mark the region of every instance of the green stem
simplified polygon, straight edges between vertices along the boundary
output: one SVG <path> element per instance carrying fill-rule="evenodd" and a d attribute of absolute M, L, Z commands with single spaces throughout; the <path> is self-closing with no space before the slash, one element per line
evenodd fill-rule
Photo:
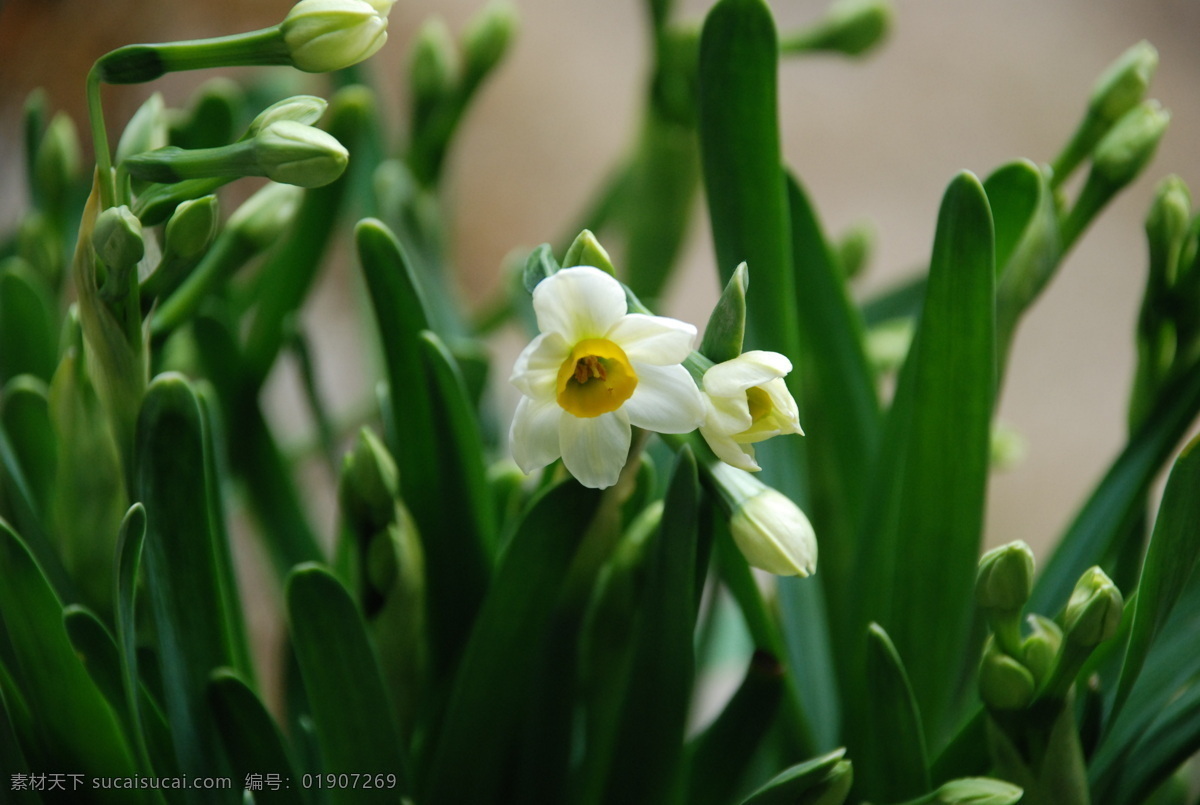
<path fill-rule="evenodd" d="M 101 206 L 105 209 L 114 206 L 116 196 L 112 170 L 111 157 L 104 120 L 100 92 L 101 79 L 98 61 L 88 73 L 86 88 L 90 127 L 92 133 L 101 199 Z"/>
<path fill-rule="evenodd" d="M 166 43 L 129 45 L 115 50 L 102 57 L 96 64 L 99 79 L 111 84 L 144 83 L 158 78 L 166 73 L 218 67 L 247 66 L 292 65 L 291 55 L 278 25 L 262 30 L 215 38 Z"/>

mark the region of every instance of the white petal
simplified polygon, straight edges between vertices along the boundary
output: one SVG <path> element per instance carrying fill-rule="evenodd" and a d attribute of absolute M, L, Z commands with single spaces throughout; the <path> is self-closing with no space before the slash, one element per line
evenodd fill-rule
<path fill-rule="evenodd" d="M 620 319 L 607 333 L 607 337 L 622 348 L 630 361 L 659 366 L 682 363 L 691 351 L 697 331 L 693 325 L 672 318 L 639 314 L 629 314 Z"/>
<path fill-rule="evenodd" d="M 711 430 L 730 436 L 743 432 L 752 426 L 753 420 L 749 410 L 747 398 L 744 393 L 733 397 L 715 397 L 709 394 L 704 394 L 703 398 L 706 404 L 706 415 L 705 426 Z"/>
<path fill-rule="evenodd" d="M 583 266 L 563 269 L 540 282 L 534 290 L 532 303 L 536 314 L 539 330 L 543 333 L 553 332 L 562 335 L 571 345 L 583 339 L 601 337 L 628 311 L 624 291 L 619 282 L 608 274 L 594 267 Z"/>
<path fill-rule="evenodd" d="M 553 399 L 539 403 L 524 396 L 518 404 L 510 430 L 510 447 L 514 460 L 524 473 L 528 473 L 548 465 L 560 456 L 559 435 L 559 420 L 566 415 Z"/>
<path fill-rule="evenodd" d="M 792 575 L 807 576 L 816 570 L 818 546 L 812 526 L 802 511 L 789 499 L 774 489 L 766 488 L 759 494 L 746 501 L 734 512 L 730 522 L 732 536 L 749 564 L 777 575 Z"/>
<path fill-rule="evenodd" d="M 760 467 L 754 459 L 753 448 L 749 446 L 743 447 L 736 442 L 726 433 L 706 425 L 700 428 L 701 435 L 719 459 L 730 465 L 749 472 L 760 471 Z"/>
<path fill-rule="evenodd" d="M 653 366 L 634 363 L 634 369 L 638 378 L 638 384 L 633 394 L 621 410 L 627 412 L 630 422 L 639 427 L 659 433 L 685 433 L 696 429 L 704 420 L 706 414 L 702 396 L 685 367 L 677 364 L 670 366 Z"/>
<path fill-rule="evenodd" d="M 540 400 L 554 395 L 558 369 L 570 354 L 571 347 L 558 333 L 544 333 L 535 338 L 521 353 L 516 360 L 510 380 L 523 394 Z"/>
<path fill-rule="evenodd" d="M 717 396 L 732 396 L 786 375 L 792 368 L 790 361 L 779 353 L 758 350 L 746 352 L 734 359 L 715 365 L 706 372 L 703 378 L 704 391 Z"/>
<path fill-rule="evenodd" d="M 629 419 L 621 409 L 595 417 L 581 418 L 563 412 L 559 426 L 559 438 L 564 464 L 574 477 L 586 487 L 602 489 L 615 484 L 627 459 L 631 441 L 631 431 Z"/>

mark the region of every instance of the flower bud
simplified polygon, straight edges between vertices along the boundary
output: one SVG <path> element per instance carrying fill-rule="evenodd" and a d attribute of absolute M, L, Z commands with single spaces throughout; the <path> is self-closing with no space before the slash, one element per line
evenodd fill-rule
<path fill-rule="evenodd" d="M 470 88 L 477 86 L 504 56 L 517 30 L 518 18 L 515 6 L 505 0 L 492 0 L 470 21 L 463 35 L 462 44 L 464 60 L 464 84 Z"/>
<path fill-rule="evenodd" d="M 382 443 L 368 428 L 361 428 L 354 449 L 344 457 L 339 486 L 339 501 L 344 519 L 359 534 L 372 534 L 383 530 L 395 520 L 396 497 L 399 489 L 398 470 L 394 460 Z"/>
<path fill-rule="evenodd" d="M 712 312 L 705 328 L 699 352 L 715 364 L 735 359 L 741 355 L 744 341 L 746 310 L 746 295 L 748 288 L 748 265 L 744 262 L 737 266 Z"/>
<path fill-rule="evenodd" d="M 743 801 L 743 805 L 768 805 L 768 803 L 793 802 L 809 805 L 843 805 L 853 783 L 853 770 L 851 761 L 844 758 L 845 749 L 841 748 L 788 768 L 770 780 Z"/>
<path fill-rule="evenodd" d="M 291 121 L 278 121 L 264 128 L 254 140 L 256 157 L 263 174 L 274 181 L 309 188 L 329 184 L 341 176 L 348 162 L 348 152 L 333 136 L 319 129 Z"/>
<path fill-rule="evenodd" d="M 615 269 L 607 252 L 599 242 L 590 230 L 585 229 L 577 236 L 568 249 L 562 261 L 562 267 L 587 266 L 592 266 L 604 271 L 610 275 L 615 276 Z"/>
<path fill-rule="evenodd" d="M 145 252 L 141 223 L 127 206 L 107 208 L 98 216 L 92 236 L 92 243 L 98 257 L 112 272 L 126 271 L 135 266 L 142 258 Z"/>
<path fill-rule="evenodd" d="M 1089 113 L 1111 125 L 1142 100 L 1158 65 L 1158 53 L 1151 44 L 1143 40 L 1127 50 L 1103 72 L 1097 80 L 1089 100 Z"/>
<path fill-rule="evenodd" d="M 324 98 L 308 95 L 299 95 L 286 98 L 269 106 L 257 115 L 248 127 L 246 138 L 256 137 L 264 129 L 276 122 L 289 121 L 310 126 L 316 123 L 324 113 L 328 105 Z"/>
<path fill-rule="evenodd" d="M 165 147 L 168 143 L 168 135 L 163 98 L 161 93 L 155 92 L 142 104 L 126 126 L 119 141 L 114 159 L 119 163 L 136 154 Z"/>
<path fill-rule="evenodd" d="M 1063 630 L 1066 640 L 1078 646 L 1089 648 L 1097 646 L 1112 637 L 1118 631 L 1123 611 L 1123 598 L 1117 587 L 1099 567 L 1093 566 L 1081 576 L 1074 589 L 1063 616 Z"/>
<path fill-rule="evenodd" d="M 851 56 L 861 55 L 881 42 L 891 28 L 892 6 L 885 0 L 837 0 L 830 8 L 827 16 L 811 29 L 786 38 L 781 43 L 781 48 L 786 52 L 828 51 Z"/>
<path fill-rule="evenodd" d="M 1170 120 L 1170 114 L 1156 101 L 1144 101 L 1126 113 L 1100 141 L 1092 153 L 1093 173 L 1114 186 L 1121 187 L 1131 182 L 1152 158 Z"/>
<path fill-rule="evenodd" d="M 68 196 L 81 174 L 81 152 L 75 125 L 69 116 L 58 112 L 51 121 L 38 147 L 34 163 L 34 180 L 36 197 L 41 207 L 48 210 L 62 211 Z"/>
<path fill-rule="evenodd" d="M 1185 183 L 1177 175 L 1169 175 L 1160 182 L 1145 222 L 1145 229 L 1150 251 L 1150 269 L 1156 290 L 1166 290 L 1174 281 L 1180 258 L 1188 233 L 1191 210 L 1191 196 Z"/>
<path fill-rule="evenodd" d="M 745 471 L 721 463 L 713 466 L 711 474 L 724 501 L 731 509 L 730 526 L 733 538 L 749 564 L 776 575 L 805 577 L 816 571 L 817 545 L 815 534 L 809 520 L 796 504 L 780 492 L 763 484 Z"/>
<path fill-rule="evenodd" d="M 1014 805 L 1022 799 L 1024 793 L 1022 788 L 1004 781 L 988 778 L 962 778 L 947 782 L 940 787 L 933 798 L 921 801 L 936 805 Z"/>
<path fill-rule="evenodd" d="M 210 194 L 197 199 L 188 200 L 179 204 L 165 227 L 165 253 L 187 259 L 192 259 L 200 257 L 211 243 L 217 232 L 218 220 L 218 208 L 216 196 Z"/>
<path fill-rule="evenodd" d="M 1027 620 L 1033 632 L 1022 643 L 1022 656 L 1023 664 L 1030 672 L 1039 686 L 1045 683 L 1054 667 L 1055 662 L 1062 644 L 1062 631 L 1053 620 L 1035 614 L 1029 616 Z"/>
<path fill-rule="evenodd" d="M 280 28 L 294 67 L 307 72 L 328 72 L 349 67 L 368 58 L 380 49 L 387 39 L 387 14 L 392 4 L 389 0 L 301 0 L 291 10 L 281 24 Z"/>
<path fill-rule="evenodd" d="M 226 228 L 244 238 L 257 249 L 264 249 L 274 241 L 292 221 L 298 208 L 303 191 L 293 185 L 272 183 L 259 190 L 232 213 Z"/>
<path fill-rule="evenodd" d="M 853 279 L 861 274 L 875 248 L 877 236 L 874 226 L 869 220 L 861 220 L 852 225 L 842 236 L 836 244 L 836 252 L 845 279 Z"/>
<path fill-rule="evenodd" d="M 1031 594 L 1034 569 L 1034 557 L 1030 548 L 1024 541 L 1016 541 L 987 552 L 979 561 L 975 591 L 977 604 L 980 608 L 1010 612 L 1017 612 L 1025 605 Z"/>
<path fill-rule="evenodd" d="M 444 20 L 439 17 L 431 17 L 421 25 L 414 43 L 410 62 L 409 79 L 416 108 L 424 114 L 438 102 L 454 92 L 459 77 L 458 56 L 453 38 Z"/>
<path fill-rule="evenodd" d="M 1015 710 L 1024 709 L 1032 702 L 1037 686 L 1034 678 L 1030 671 L 1015 659 L 999 650 L 994 640 L 989 640 L 984 650 L 979 673 L 979 684 L 980 698 L 989 708 L 997 710 Z"/>

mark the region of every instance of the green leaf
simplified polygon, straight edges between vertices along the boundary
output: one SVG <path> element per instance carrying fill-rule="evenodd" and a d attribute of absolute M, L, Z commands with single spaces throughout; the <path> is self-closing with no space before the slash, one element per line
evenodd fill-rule
<path fill-rule="evenodd" d="M 0 617 L 16 663 L 12 671 L 28 705 L 34 729 L 40 738 L 36 753 L 27 757 L 40 768 L 60 769 L 97 777 L 129 777 L 137 773 L 126 740 L 120 729 L 118 719 L 88 675 L 66 632 L 62 606 L 34 559 L 18 536 L 0 519 L 0 575 L 5 581 L 0 586 Z M 96 791 L 95 802 L 144 802 L 148 799 L 140 792 Z"/>
<path fill-rule="evenodd" d="M 211 675 L 207 689 L 207 695 L 235 780 L 244 780 L 250 775 L 279 775 L 284 784 L 277 791 L 268 785 L 254 792 L 254 803 L 304 803 L 306 799 L 301 779 L 277 726 L 256 694 L 232 669 L 218 669 Z"/>
<path fill-rule="evenodd" d="M 734 799 L 738 794 L 741 779 L 775 719 L 785 692 L 784 669 L 770 654 L 756 650 L 740 686 L 716 720 L 702 733 L 694 739 L 689 746 L 688 805 L 720 805 Z"/>
<path fill-rule="evenodd" d="M 291 632 L 323 759 L 323 771 L 337 774 L 346 773 L 395 774 L 399 790 L 334 788 L 329 791 L 333 803 L 395 802 L 398 793 L 408 792 L 405 758 L 380 672 L 377 654 L 368 638 L 363 619 L 346 589 L 328 570 L 314 563 L 298 566 L 287 579 L 286 595 Z"/>
<path fill-rule="evenodd" d="M 864 323 L 872 329 L 891 320 L 918 317 L 925 299 L 928 278 L 926 273 L 921 273 L 893 285 L 865 301 L 861 307 Z"/>
<path fill-rule="evenodd" d="M 1087 568 L 1100 563 L 1103 557 L 1120 553 L 1120 544 L 1124 538 L 1138 538 L 1132 526 L 1140 516 L 1145 497 L 1159 469 L 1185 434 L 1200 407 L 1200 371 L 1191 370 L 1182 374 L 1178 381 L 1162 393 L 1159 404 L 1132 435 L 1124 448 L 1078 513 L 1046 563 L 1035 585 L 1027 610 L 1037 612 L 1057 612 L 1065 605 L 1076 580 Z"/>
<path fill-rule="evenodd" d="M 137 585 L 146 531 L 146 515 L 144 507 L 136 502 L 126 514 L 119 529 L 116 552 L 117 572 L 114 581 L 114 605 L 117 647 L 119 658 L 126 724 L 136 752 L 144 771 L 148 772 L 153 768 L 149 760 L 146 737 L 142 722 L 140 703 L 141 694 L 138 672 L 138 659 L 136 647 L 136 605 Z"/>
<path fill-rule="evenodd" d="M 431 805 L 500 802 L 501 781 L 513 747 L 515 729 L 525 704 L 526 683 L 538 655 L 575 552 L 596 511 L 602 495 L 568 480 L 538 497 L 522 520 L 500 561 L 497 574 L 477 618 L 459 667 L 440 731 L 433 746 L 423 802 Z"/>
<path fill-rule="evenodd" d="M 64 609 L 63 618 L 69 640 L 98 690 L 102 693 L 114 712 L 120 713 L 124 702 L 119 655 L 114 641 L 106 626 L 89 610 L 79 605 L 69 605 Z M 128 733 L 129 726 L 127 722 L 124 727 Z"/>
<path fill-rule="evenodd" d="M 679 773 L 694 673 L 692 637 L 695 622 L 694 589 L 699 494 L 696 461 L 686 445 L 680 452 L 664 502 L 662 522 L 657 537 L 648 547 L 646 584 L 639 598 L 640 615 L 634 628 L 636 644 L 621 723 L 617 733 L 606 802 L 657 804 L 671 801 Z"/>
<path fill-rule="evenodd" d="M 1121 673 L 1116 699 L 1109 718 L 1115 718 L 1124 704 L 1144 664 L 1150 647 L 1171 613 L 1200 557 L 1200 487 L 1200 436 L 1192 440 L 1176 460 L 1166 486 L 1138 587 L 1132 631 Z"/>
<path fill-rule="evenodd" d="M 20 375 L 6 383 L 0 393 L 0 414 L 4 430 L 9 436 L 16 459 L 22 470 L 40 520 L 44 522 L 50 510 L 56 470 L 57 441 L 50 418 L 46 383 L 30 375 Z"/>
<path fill-rule="evenodd" d="M 835 616 L 848 610 L 847 596 L 854 594 L 851 574 L 859 519 L 866 506 L 866 476 L 878 445 L 882 422 L 873 379 L 865 352 L 865 332 L 859 312 L 852 305 L 844 279 L 830 251 L 814 209 L 800 184 L 789 178 L 788 190 L 797 309 L 803 348 L 799 363 L 801 397 L 811 478 L 809 514 L 820 541 L 821 573 L 834 620 L 832 632 L 854 640 Z"/>
<path fill-rule="evenodd" d="M 703 176 L 721 282 L 726 285 L 737 265 L 747 262 L 754 291 L 747 299 L 749 347 L 778 350 L 794 360 L 797 356 L 795 294 L 792 277 L 787 204 L 781 160 L 777 110 L 778 46 L 774 22 L 765 0 L 720 0 L 707 14 L 700 41 L 698 117 Z"/>
<path fill-rule="evenodd" d="M 972 174 L 963 172 L 949 184 L 940 210 L 922 319 L 898 383 L 874 476 L 873 508 L 866 515 L 855 578 L 864 592 L 861 621 L 876 620 L 885 627 L 906 663 L 928 737 L 937 745 L 952 719 L 948 711 L 953 689 L 944 678 L 961 667 L 970 622 L 972 590 L 982 531 L 995 378 L 993 234 L 990 214 L 983 188 Z M 848 705 L 861 709 L 862 702 L 846 696 Z"/>
<path fill-rule="evenodd" d="M 858 779 L 861 795 L 876 801 L 895 801 L 916 796 L 930 789 L 929 767 L 920 713 L 903 662 L 885 630 L 873 622 L 868 628 L 867 671 L 867 685 L 865 689 L 871 723 L 865 727 L 869 739 L 864 745 L 865 750 L 856 755 L 859 770 Z"/>
<path fill-rule="evenodd" d="M 0 768 L 9 769 L 29 769 L 30 765 L 22 749 L 18 732 L 23 728 L 27 730 L 30 726 L 28 712 L 21 713 L 22 725 L 16 723 L 17 715 L 12 711 L 18 707 L 24 709 L 24 702 L 19 700 L 19 693 L 16 689 L 2 662 L 0 662 Z M 12 790 L 8 792 L 12 799 L 13 805 L 38 805 L 41 801 L 36 792 L 25 790 Z"/>
<path fill-rule="evenodd" d="M 1137 760 L 1126 765 L 1112 801 L 1121 805 L 1141 803 L 1200 747 L 1200 684 L 1194 683 L 1171 704 L 1168 709 L 1160 715 L 1138 743 L 1131 756 Z"/>
<path fill-rule="evenodd" d="M 461 404 L 423 392 L 427 386 L 426 361 L 434 360 L 422 335 L 430 327 L 421 289 L 410 262 L 391 232 L 380 222 L 369 218 L 359 223 L 355 234 L 383 350 L 391 403 L 391 427 L 387 432 L 404 444 L 388 444 L 400 471 L 401 496 L 412 514 L 424 548 L 433 671 L 434 678 L 446 678 L 466 641 L 487 585 L 489 565 L 486 547 L 488 512 L 459 504 L 459 482 L 469 470 L 461 461 L 476 461 L 480 453 L 468 458 L 447 450 L 441 439 L 446 430 L 438 405 L 453 405 L 455 426 L 465 440 L 472 427 Z M 450 370 L 443 366 L 443 388 L 452 389 Z M 483 491 L 476 490 L 476 504 L 482 499 Z"/>
<path fill-rule="evenodd" d="M 0 343 L 5 344 L 0 356 L 0 385 L 21 374 L 30 374 L 46 382 L 50 380 L 57 363 L 58 326 L 53 293 L 43 278 L 35 273 L 22 259 L 11 259 L 0 263 Z"/>
<path fill-rule="evenodd" d="M 164 687 L 164 701 L 180 769 L 187 774 L 212 774 L 217 740 L 211 715 L 204 699 L 208 675 L 214 668 L 233 664 L 238 655 L 229 625 L 234 614 L 225 612 L 227 586 L 233 584 L 232 569 L 222 561 L 224 554 L 215 543 L 222 533 L 213 520 L 217 513 L 211 498 L 207 427 L 196 395 L 184 377 L 169 372 L 156 378 L 148 388 L 138 422 L 133 485 L 147 515 L 145 546 L 146 581 Z"/>

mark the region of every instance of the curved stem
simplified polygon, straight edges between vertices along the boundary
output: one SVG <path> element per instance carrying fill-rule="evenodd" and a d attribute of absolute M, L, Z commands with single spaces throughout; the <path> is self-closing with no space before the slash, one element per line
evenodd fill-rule
<path fill-rule="evenodd" d="M 86 86 L 89 120 L 92 135 L 99 181 L 101 205 L 105 209 L 115 205 L 115 188 L 112 172 L 112 166 L 103 114 L 100 92 L 101 79 L 97 62 L 88 73 Z"/>

